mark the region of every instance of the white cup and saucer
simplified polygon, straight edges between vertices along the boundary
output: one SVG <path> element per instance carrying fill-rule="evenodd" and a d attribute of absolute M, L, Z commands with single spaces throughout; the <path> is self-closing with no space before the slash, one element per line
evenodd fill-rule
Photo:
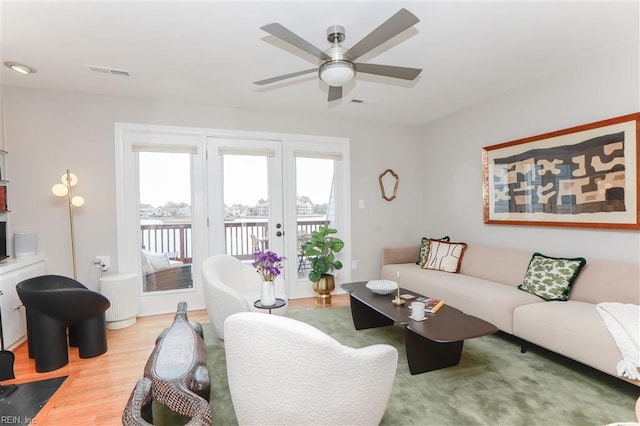
<path fill-rule="evenodd" d="M 409 316 L 412 320 L 419 321 L 426 320 L 425 305 L 423 302 L 412 302 L 410 306 L 411 311 L 411 315 Z"/>

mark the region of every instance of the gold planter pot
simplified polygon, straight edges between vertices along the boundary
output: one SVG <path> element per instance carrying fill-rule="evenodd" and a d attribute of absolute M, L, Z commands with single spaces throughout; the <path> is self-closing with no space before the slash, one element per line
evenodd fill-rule
<path fill-rule="evenodd" d="M 331 305 L 331 293 L 335 288 L 335 283 L 334 276 L 330 274 L 323 274 L 319 281 L 313 283 L 313 289 L 317 294 L 316 298 L 318 304 L 325 305 Z"/>

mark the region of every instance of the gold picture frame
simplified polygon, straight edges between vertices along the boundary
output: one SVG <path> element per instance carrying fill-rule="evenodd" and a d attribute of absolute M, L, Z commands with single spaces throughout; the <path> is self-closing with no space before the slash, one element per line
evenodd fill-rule
<path fill-rule="evenodd" d="M 483 189 L 483 209 L 484 223 L 490 224 L 633 229 L 640 229 L 640 210 L 637 202 L 640 197 L 640 181 L 638 175 L 640 160 L 638 149 L 640 138 L 640 112 L 486 147 L 482 151 Z"/>

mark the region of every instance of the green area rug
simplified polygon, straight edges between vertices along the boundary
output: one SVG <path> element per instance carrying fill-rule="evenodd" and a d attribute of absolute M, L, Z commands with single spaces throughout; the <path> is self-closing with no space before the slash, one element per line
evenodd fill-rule
<path fill-rule="evenodd" d="M 391 397 L 381 424 L 386 425 L 602 425 L 614 422 L 635 421 L 634 404 L 640 393 L 640 388 L 542 349 L 533 347 L 522 355 L 518 342 L 511 336 L 500 334 L 465 341 L 461 363 L 457 366 L 412 376 L 407 366 L 402 325 L 357 331 L 353 328 L 349 306 L 326 309 L 292 313 L 291 317 L 313 325 L 345 345 L 359 347 L 380 343 L 390 344 L 398 349 L 399 357 L 397 372 Z M 208 355 L 208 366 L 212 380 L 211 402 L 215 425 L 233 425 L 237 423 L 228 389 L 224 349 L 218 346 L 210 324 L 204 324 Z"/>

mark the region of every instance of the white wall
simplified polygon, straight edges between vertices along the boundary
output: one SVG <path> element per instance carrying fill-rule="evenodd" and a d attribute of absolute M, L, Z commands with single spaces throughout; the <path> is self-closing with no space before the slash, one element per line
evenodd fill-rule
<path fill-rule="evenodd" d="M 9 152 L 9 179 L 10 231 L 36 231 L 38 238 L 38 252 L 47 256 L 48 272 L 72 275 L 67 210 L 65 204 L 51 194 L 50 189 L 68 167 L 81 178 L 76 193 L 85 197 L 86 203 L 76 214 L 78 278 L 92 288 L 97 288 L 98 273 L 90 261 L 97 255 L 110 255 L 114 264 L 111 272 L 116 272 L 114 165 L 114 122 L 121 122 L 336 136 L 351 138 L 352 228 L 352 258 L 358 262 L 351 279 L 364 280 L 378 277 L 381 246 L 416 243 L 421 235 L 449 235 L 455 240 L 527 249 L 570 256 L 617 258 L 638 262 L 640 254 L 640 234 L 634 231 L 483 225 L 482 217 L 481 147 L 612 117 L 640 110 L 638 48 L 636 42 L 571 68 L 419 128 L 381 124 L 376 122 L 327 119 L 318 117 L 126 98 L 84 95 L 75 93 L 3 87 L 5 142 Z M 398 196 L 393 202 L 383 201 L 379 192 L 378 175 L 390 167 L 400 176 Z M 365 200 L 365 209 L 358 209 L 358 200 Z"/>
<path fill-rule="evenodd" d="M 380 249 L 384 244 L 401 242 L 413 237 L 419 218 L 415 200 L 420 188 L 420 164 L 417 145 L 417 129 L 362 121 L 326 119 L 313 116 L 301 116 L 190 104 L 170 103 L 139 99 L 84 95 L 75 93 L 4 87 L 6 145 L 10 153 L 9 173 L 11 182 L 9 201 L 11 206 L 10 231 L 36 231 L 38 240 L 38 252 L 47 256 L 48 272 L 68 276 L 72 275 L 68 216 L 66 204 L 52 195 L 51 187 L 69 167 L 81 179 L 74 193 L 84 196 L 86 204 L 75 212 L 75 221 L 79 280 L 92 288 L 97 288 L 99 273 L 90 261 L 97 255 L 110 255 L 113 265 L 111 272 L 116 272 L 116 229 L 114 177 L 114 122 L 121 122 L 348 137 L 351 141 L 352 258 L 357 261 L 357 269 L 351 273 L 354 280 L 366 280 L 378 277 L 380 264 Z M 401 177 L 398 198 L 392 202 L 385 201 L 379 196 L 378 175 L 390 167 Z M 358 200 L 365 200 L 365 209 L 358 209 Z"/>
<path fill-rule="evenodd" d="M 424 234 L 433 236 L 448 235 L 455 241 L 528 249 L 550 254 L 623 259 L 639 263 L 640 251 L 640 232 L 632 231 L 501 225 L 483 225 L 481 153 L 483 147 L 640 111 L 639 78 L 639 45 L 636 40 L 563 71 L 426 125 L 422 129 L 424 157 L 424 187 L 421 207 L 422 217 L 420 227 Z"/>

